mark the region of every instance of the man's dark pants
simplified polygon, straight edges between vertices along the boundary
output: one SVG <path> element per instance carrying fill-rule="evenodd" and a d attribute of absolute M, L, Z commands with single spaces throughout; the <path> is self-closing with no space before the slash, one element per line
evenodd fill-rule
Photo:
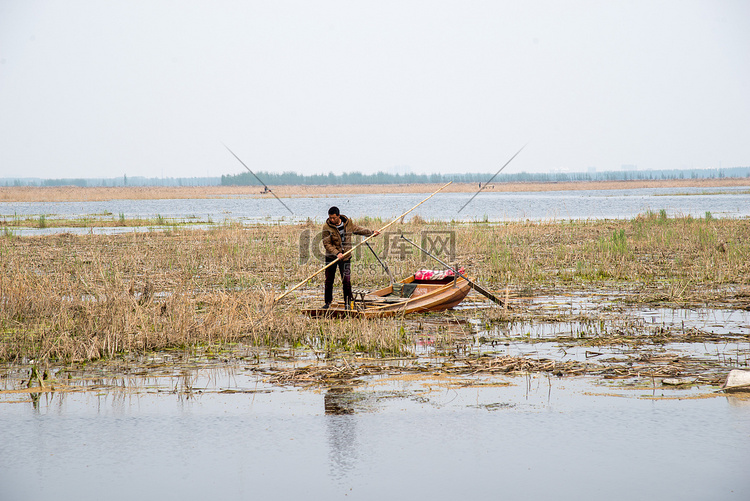
<path fill-rule="evenodd" d="M 342 279 L 344 299 L 352 299 L 353 296 L 351 284 L 351 262 L 347 260 L 348 261 L 339 261 L 325 270 L 325 283 L 324 302 L 327 304 L 331 304 L 333 297 L 333 286 L 336 274 L 336 270 L 338 267 Z M 336 258 L 330 258 L 326 257 L 326 264 L 330 264 Z"/>

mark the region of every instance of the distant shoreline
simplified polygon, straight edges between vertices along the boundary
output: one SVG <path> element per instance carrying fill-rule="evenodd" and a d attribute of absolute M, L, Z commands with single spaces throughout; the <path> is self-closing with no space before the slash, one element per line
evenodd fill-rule
<path fill-rule="evenodd" d="M 272 197 L 271 194 L 261 194 L 261 187 L 257 186 L 143 187 L 86 187 L 62 186 L 58 187 L 0 187 L 0 202 L 63 202 L 100 201 L 130 199 L 204 199 L 230 197 Z M 710 188 L 750 186 L 750 178 L 699 178 L 693 179 L 638 180 L 626 181 L 536 182 L 494 183 L 482 191 L 499 192 L 584 191 L 589 190 L 617 190 L 655 188 Z M 438 189 L 442 183 L 430 184 L 341 185 L 284 185 L 270 187 L 278 197 L 310 197 L 327 195 L 360 194 L 431 193 Z M 479 188 L 478 183 L 453 183 L 441 191 L 445 193 L 475 193 Z"/>

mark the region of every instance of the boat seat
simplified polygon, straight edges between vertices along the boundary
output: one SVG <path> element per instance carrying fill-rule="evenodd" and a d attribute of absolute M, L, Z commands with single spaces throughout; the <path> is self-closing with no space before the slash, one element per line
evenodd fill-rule
<path fill-rule="evenodd" d="M 416 289 L 418 284 L 412 282 L 404 284 L 398 283 L 393 284 L 393 293 L 389 295 L 404 298 L 409 298 L 413 294 Z"/>
<path fill-rule="evenodd" d="M 407 298 L 403 298 L 391 296 L 378 297 L 376 296 L 371 296 L 368 298 L 366 297 L 363 303 L 376 304 L 386 304 L 403 303 L 407 301 Z"/>

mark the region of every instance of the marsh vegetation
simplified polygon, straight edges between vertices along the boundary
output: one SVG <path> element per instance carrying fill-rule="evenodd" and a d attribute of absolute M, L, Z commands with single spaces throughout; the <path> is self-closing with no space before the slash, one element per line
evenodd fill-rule
<path fill-rule="evenodd" d="M 563 323 L 574 318 L 563 310 L 552 313 L 522 305 L 535 297 L 574 293 L 585 295 L 604 290 L 614 293 L 620 303 L 695 307 L 750 308 L 750 220 L 710 218 L 671 218 L 663 213 L 647 213 L 628 221 L 515 222 L 511 223 L 435 223 L 416 218 L 399 226 L 396 232 L 453 231 L 456 244 L 455 261 L 479 282 L 510 299 L 511 309 L 492 307 L 466 308 L 445 314 L 442 321 L 424 321 L 427 316 L 371 320 L 314 320 L 298 314 L 301 305 L 320 302 L 322 279 L 321 275 L 275 306 L 272 298 L 316 271 L 322 264 L 316 259 L 301 260 L 301 235 L 317 233 L 318 225 L 217 225 L 209 229 L 169 228 L 165 231 L 111 235 L 61 235 L 0 238 L 0 337 L 0 359 L 8 361 L 66 362 L 92 360 L 162 349 L 221 345 L 241 341 L 253 346 L 306 349 L 321 357 L 342 353 L 361 353 L 379 357 L 409 354 L 419 338 L 429 338 L 433 346 L 446 352 L 465 345 L 469 320 L 485 325 L 557 319 Z M 372 254 L 362 252 L 354 263 L 355 287 L 374 288 L 388 281 Z M 404 252 L 389 262 L 395 273 L 405 275 L 417 269 L 436 267 L 426 256 Z M 361 220 L 361 224 L 377 229 L 383 220 Z M 469 301 L 468 305 L 484 306 L 482 302 Z"/>
<path fill-rule="evenodd" d="M 117 215 L 107 212 L 99 214 L 93 214 L 81 217 L 63 217 L 40 214 L 36 216 L 21 216 L 17 214 L 0 218 L 0 225 L 3 229 L 6 236 L 11 235 L 15 229 L 33 228 L 42 229 L 51 227 L 58 228 L 98 228 L 129 227 L 133 228 L 146 227 L 174 227 L 194 225 L 202 225 L 213 224 L 209 218 L 205 220 L 195 216 L 191 216 L 184 218 L 167 217 L 157 214 L 153 217 L 127 217 L 122 211 Z"/>

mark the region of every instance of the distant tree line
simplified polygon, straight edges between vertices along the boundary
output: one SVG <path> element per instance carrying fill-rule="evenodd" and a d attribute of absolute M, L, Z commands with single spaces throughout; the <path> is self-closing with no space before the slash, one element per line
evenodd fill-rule
<path fill-rule="evenodd" d="M 330 185 L 353 184 L 405 184 L 438 183 L 451 181 L 456 182 L 485 183 L 492 179 L 492 174 L 484 173 L 458 174 L 393 174 L 382 172 L 374 174 L 365 174 L 358 172 L 335 174 L 302 175 L 295 172 L 274 173 L 259 171 L 257 175 L 266 185 Z M 526 182 L 560 182 L 583 181 L 640 180 L 700 178 L 750 177 L 750 166 L 724 169 L 660 170 L 640 171 L 636 170 L 575 173 L 522 173 L 498 174 L 491 183 Z M 221 175 L 221 185 L 258 185 L 258 180 L 248 172 L 234 175 Z"/>
<path fill-rule="evenodd" d="M 274 173 L 260 171 L 255 174 L 268 186 L 289 185 L 403 184 L 444 183 L 448 181 L 470 183 L 486 183 L 492 177 L 492 173 L 446 174 L 395 174 L 380 172 L 373 174 L 365 174 L 358 172 L 305 175 L 294 172 Z M 493 178 L 492 183 L 527 182 L 615 181 L 622 180 L 698 179 L 703 178 L 750 177 L 750 167 L 735 167 L 722 169 L 656 170 L 632 170 L 567 173 L 563 172 L 543 173 L 502 173 Z M 206 186 L 259 185 L 258 181 L 248 172 L 217 177 L 163 178 L 129 177 L 125 175 L 117 178 L 64 178 L 50 179 L 28 178 L 0 178 L 0 186 L 69 186 L 92 187 L 145 186 Z"/>

